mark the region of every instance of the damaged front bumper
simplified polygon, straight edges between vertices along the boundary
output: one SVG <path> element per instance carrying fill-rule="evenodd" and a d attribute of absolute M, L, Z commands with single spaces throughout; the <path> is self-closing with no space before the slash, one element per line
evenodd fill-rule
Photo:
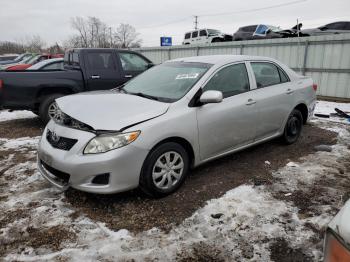
<path fill-rule="evenodd" d="M 84 154 L 83 151 L 86 145 L 91 139 L 95 137 L 94 133 L 88 132 L 59 125 L 51 120 L 45 129 L 39 144 L 38 151 L 38 168 L 43 177 L 59 189 L 64 190 L 70 187 L 83 191 L 101 194 L 110 194 L 129 190 L 138 187 L 141 169 L 149 151 L 131 144 L 126 146 L 103 153 L 95 154 Z M 68 150 L 63 150 L 52 146 L 47 139 L 47 134 L 48 130 L 55 133 L 59 137 L 79 140 Z M 108 181 L 102 184 L 95 182 L 97 177 L 108 173 Z"/>

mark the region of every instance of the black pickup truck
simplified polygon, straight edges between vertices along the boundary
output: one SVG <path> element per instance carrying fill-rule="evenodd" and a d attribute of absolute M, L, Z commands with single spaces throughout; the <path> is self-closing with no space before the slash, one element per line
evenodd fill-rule
<path fill-rule="evenodd" d="M 121 85 L 142 72 L 153 66 L 152 62 L 148 59 L 140 54 L 132 51 L 111 49 L 73 49 L 65 52 L 64 63 L 64 70 L 26 71 L 14 71 L 0 72 L 0 108 L 6 109 L 21 110 L 23 109 L 30 110 L 39 115 L 42 120 L 46 122 L 50 119 L 50 115 L 55 113 L 55 105 L 54 101 L 56 98 L 70 94 L 87 91 L 111 89 Z"/>

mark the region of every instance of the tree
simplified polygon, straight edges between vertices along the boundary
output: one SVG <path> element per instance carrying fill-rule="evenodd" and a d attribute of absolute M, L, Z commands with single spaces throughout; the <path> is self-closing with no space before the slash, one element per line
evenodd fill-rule
<path fill-rule="evenodd" d="M 60 54 L 64 53 L 64 49 L 56 42 L 56 44 L 49 47 L 48 47 L 47 51 L 51 54 Z"/>
<path fill-rule="evenodd" d="M 142 42 L 142 40 L 138 38 L 138 34 L 139 35 L 134 27 L 128 24 L 123 24 L 123 23 L 118 26 L 114 35 L 116 41 L 116 45 L 121 48 L 140 47 Z"/>
<path fill-rule="evenodd" d="M 113 48 L 117 47 L 119 48 L 140 47 L 141 41 L 138 37 L 139 34 L 136 31 L 134 27 L 128 24 L 120 24 L 116 30 L 109 26 L 108 26 L 98 18 L 94 17 L 82 18 L 84 17 L 75 17 L 71 19 L 71 27 L 77 31 L 77 33 L 68 38 L 64 45 L 66 47 L 97 48 L 103 48 L 107 47 Z"/>
<path fill-rule="evenodd" d="M 31 52 L 37 53 L 41 53 L 44 48 L 46 44 L 44 40 L 38 35 L 35 35 L 31 36 L 27 36 L 25 37 L 25 41 L 26 51 Z"/>
<path fill-rule="evenodd" d="M 72 45 L 70 47 L 94 48 L 105 47 L 109 47 L 109 44 L 107 34 L 107 28 L 106 24 L 102 22 L 99 18 L 93 17 L 89 17 L 85 19 L 81 17 L 76 17 L 71 19 L 71 24 L 72 28 L 78 31 L 78 34 L 70 37 L 66 44 Z"/>
<path fill-rule="evenodd" d="M 0 54 L 9 53 L 22 53 L 26 52 L 41 53 L 44 49 L 46 44 L 44 40 L 38 35 L 33 35 L 31 36 L 26 36 L 17 40 L 14 42 L 5 41 L 0 43 Z"/>
<path fill-rule="evenodd" d="M 25 52 L 25 46 L 19 43 L 7 41 L 3 41 L 5 42 L 0 42 L 0 54 L 18 53 L 22 53 Z"/>

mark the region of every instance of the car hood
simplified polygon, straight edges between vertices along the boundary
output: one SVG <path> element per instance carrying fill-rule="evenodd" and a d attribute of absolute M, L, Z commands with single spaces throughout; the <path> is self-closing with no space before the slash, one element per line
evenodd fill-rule
<path fill-rule="evenodd" d="M 118 131 L 133 125 L 159 116 L 165 113 L 168 109 L 170 104 L 149 99 L 134 95 L 126 94 L 111 90 L 109 91 L 102 91 L 81 93 L 60 98 L 55 100 L 62 112 L 79 121 L 90 126 L 96 130 L 109 130 Z"/>
<path fill-rule="evenodd" d="M 340 211 L 329 224 L 329 227 L 340 236 L 343 240 L 349 244 L 350 244 L 350 222 L 349 224 L 350 218 L 350 200 L 348 200 L 344 207 L 340 210 Z"/>

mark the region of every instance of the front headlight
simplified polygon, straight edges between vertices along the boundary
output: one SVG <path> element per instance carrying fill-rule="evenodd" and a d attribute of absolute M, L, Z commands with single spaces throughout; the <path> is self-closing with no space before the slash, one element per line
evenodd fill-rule
<path fill-rule="evenodd" d="M 132 132 L 125 133 L 111 134 L 105 134 L 97 136 L 89 141 L 84 150 L 84 154 L 93 154 L 102 153 L 115 149 L 125 146 L 131 143 L 136 140 L 140 133 L 140 131 L 136 131 Z"/>

